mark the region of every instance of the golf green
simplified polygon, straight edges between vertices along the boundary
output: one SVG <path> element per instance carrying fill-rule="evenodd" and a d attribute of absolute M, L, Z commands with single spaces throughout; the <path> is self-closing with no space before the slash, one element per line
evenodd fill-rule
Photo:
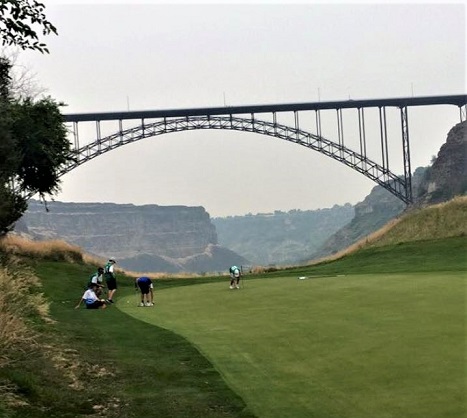
<path fill-rule="evenodd" d="M 343 418 L 405 417 L 418 418 L 460 417 L 465 415 L 465 274 L 460 272 L 417 274 L 350 275 L 299 280 L 295 277 L 246 280 L 242 289 L 230 290 L 228 282 L 175 287 L 159 291 L 155 282 L 155 307 L 137 307 L 137 294 L 121 296 L 117 307 L 131 316 L 182 335 L 200 350 L 216 367 L 228 383 L 244 400 L 252 411 L 260 418 L 338 417 Z"/>

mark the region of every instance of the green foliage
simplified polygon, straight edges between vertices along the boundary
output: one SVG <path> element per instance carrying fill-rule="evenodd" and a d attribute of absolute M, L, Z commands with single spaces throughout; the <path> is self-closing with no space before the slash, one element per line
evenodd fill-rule
<path fill-rule="evenodd" d="M 59 110 L 60 105 L 48 98 L 35 103 L 27 98 L 23 101 L 13 98 L 10 93 L 11 81 L 10 74 L 12 66 L 7 58 L 0 56 L 0 236 L 9 231 L 27 208 L 27 195 L 39 193 L 43 199 L 45 194 L 52 194 L 58 190 L 58 168 L 67 161 L 69 150 L 65 128 Z M 0 36 L 4 45 L 34 50 L 48 54 L 47 46 L 39 41 L 38 30 L 44 35 L 57 34 L 57 30 L 47 19 L 44 13 L 45 5 L 35 0 L 2 0 L 0 4 Z"/>
<path fill-rule="evenodd" d="M 0 180 L 4 182 L 13 175 L 15 168 L 15 161 L 18 157 L 18 152 L 15 146 L 15 142 L 11 134 L 12 115 L 10 110 L 11 104 L 9 94 L 10 78 L 11 64 L 6 58 L 0 57 L 0 140 Z"/>
<path fill-rule="evenodd" d="M 2 106 L 4 105 L 4 101 L 9 99 L 9 88 L 11 80 L 10 78 L 11 64 L 6 58 L 0 56 L 0 97 Z M 2 107 L 2 111 L 4 110 Z"/>
<path fill-rule="evenodd" d="M 34 103 L 29 99 L 20 103 L 13 103 L 11 110 L 13 119 L 12 128 L 12 135 L 16 139 L 20 155 L 16 171 L 21 191 L 29 192 L 33 191 L 42 194 L 52 194 L 58 190 L 59 179 L 57 169 L 67 162 L 70 149 L 70 145 L 66 137 L 66 129 L 59 109 L 60 105 L 50 98 L 46 98 Z"/>
<path fill-rule="evenodd" d="M 0 3 L 0 36 L 2 40 L 2 45 L 16 46 L 24 50 L 29 49 L 38 51 L 42 53 L 49 53 L 47 46 L 39 41 L 37 31 L 40 30 L 42 35 L 57 34 L 57 29 L 47 19 L 44 13 L 45 5 L 35 0 L 2 0 Z"/>
<path fill-rule="evenodd" d="M 0 235 L 4 235 L 21 216 L 27 208 L 26 202 L 27 196 L 39 193 L 42 198 L 46 195 L 51 195 L 59 190 L 59 170 L 70 158 L 70 144 L 67 138 L 67 133 L 60 110 L 61 105 L 49 97 L 35 102 L 29 98 L 22 100 L 9 97 L 9 89 L 11 64 L 6 58 L 0 58 L 0 203 Z"/>
<path fill-rule="evenodd" d="M 5 235 L 9 231 L 11 227 L 21 216 L 27 208 L 27 204 L 26 199 L 21 196 L 22 195 L 16 193 L 11 189 L 0 184 L 0 236 Z"/>

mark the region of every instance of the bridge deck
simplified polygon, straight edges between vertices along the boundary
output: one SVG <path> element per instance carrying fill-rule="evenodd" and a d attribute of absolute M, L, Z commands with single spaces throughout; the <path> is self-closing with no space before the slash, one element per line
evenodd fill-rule
<path fill-rule="evenodd" d="M 142 119 L 210 115 L 243 114 L 275 112 L 305 111 L 309 110 L 314 111 L 332 109 L 383 107 L 397 107 L 399 108 L 417 106 L 440 105 L 454 105 L 461 107 L 467 105 L 467 95 L 447 95 L 443 96 L 408 97 L 379 99 L 357 100 L 300 103 L 256 105 L 213 107 L 159 110 L 110 112 L 65 114 L 64 118 L 66 122 L 79 122 L 113 120 Z"/>

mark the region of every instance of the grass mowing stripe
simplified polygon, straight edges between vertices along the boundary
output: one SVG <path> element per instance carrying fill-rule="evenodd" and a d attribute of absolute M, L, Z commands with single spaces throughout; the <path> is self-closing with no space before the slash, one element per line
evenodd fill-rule
<path fill-rule="evenodd" d="M 259 417 L 271 418 L 328 417 L 352 418 L 379 417 L 461 417 L 465 411 L 465 401 L 463 365 L 464 274 L 453 272 L 439 273 L 386 275 L 360 275 L 322 279 L 304 280 L 288 277 L 266 280 L 250 280 L 248 289 L 228 291 L 224 282 L 158 291 L 156 309 L 141 309 L 120 305 L 127 313 L 145 321 L 170 329 L 185 336 L 210 358 L 226 379 Z"/>

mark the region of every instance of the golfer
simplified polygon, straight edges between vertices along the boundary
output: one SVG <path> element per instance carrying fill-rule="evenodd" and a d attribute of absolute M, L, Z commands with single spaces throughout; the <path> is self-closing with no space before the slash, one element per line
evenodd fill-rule
<path fill-rule="evenodd" d="M 240 269 L 236 266 L 235 265 L 231 267 L 230 267 L 229 271 L 231 280 L 230 281 L 230 289 L 239 289 L 239 285 L 241 274 L 241 273 Z"/>
<path fill-rule="evenodd" d="M 104 269 L 100 266 L 95 273 L 90 276 L 89 281 L 87 287 L 90 288 L 92 284 L 96 284 L 99 286 L 96 291 L 96 296 L 100 297 L 102 293 L 103 281 L 103 277 Z"/>
<path fill-rule="evenodd" d="M 116 277 L 114 270 L 114 264 L 116 264 L 116 262 L 114 258 L 109 258 L 109 262 L 105 265 L 104 270 L 104 277 L 108 291 L 107 300 L 105 300 L 109 303 L 114 303 L 113 301 L 113 297 L 117 288 L 117 284 Z"/>
<path fill-rule="evenodd" d="M 83 300 L 87 309 L 106 309 L 106 304 L 104 299 L 99 299 L 96 293 L 97 288 L 100 286 L 96 284 L 92 284 L 90 288 L 86 290 L 76 306 L 75 309 L 78 309 L 80 306 Z"/>
<path fill-rule="evenodd" d="M 141 301 L 140 306 L 154 306 L 153 299 L 153 286 L 152 281 L 149 277 L 143 276 L 135 279 L 135 289 L 140 289 L 141 293 Z"/>

